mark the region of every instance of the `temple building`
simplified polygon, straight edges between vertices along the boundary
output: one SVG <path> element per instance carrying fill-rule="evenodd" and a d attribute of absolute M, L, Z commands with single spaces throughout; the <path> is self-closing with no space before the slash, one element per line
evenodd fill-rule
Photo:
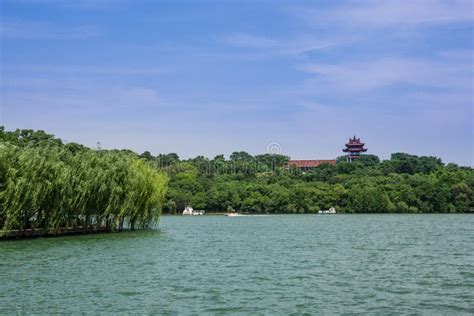
<path fill-rule="evenodd" d="M 314 168 L 321 166 L 319 165 L 327 164 L 334 165 L 336 164 L 336 160 L 292 160 L 288 161 L 288 168 L 295 167 L 301 170 L 302 171 L 309 171 Z"/>
<path fill-rule="evenodd" d="M 325 160 L 289 160 L 286 166 L 285 165 L 286 169 L 296 168 L 304 172 L 308 172 L 315 168 L 325 164 L 336 165 L 336 159 L 327 159 Z M 347 162 L 352 162 L 360 157 L 362 153 L 367 151 L 367 149 L 363 147 L 366 145 L 360 141 L 360 138 L 358 138 L 354 135 L 345 145 L 346 148 L 343 149 L 343 152 L 347 153 L 346 158 Z"/>
<path fill-rule="evenodd" d="M 365 144 L 360 141 L 360 138 L 356 138 L 355 134 L 354 137 L 349 139 L 348 143 L 345 144 L 346 148 L 343 149 L 343 152 L 347 153 L 346 158 L 348 162 L 352 162 L 360 157 L 361 153 L 366 152 L 367 150 L 364 146 Z"/>

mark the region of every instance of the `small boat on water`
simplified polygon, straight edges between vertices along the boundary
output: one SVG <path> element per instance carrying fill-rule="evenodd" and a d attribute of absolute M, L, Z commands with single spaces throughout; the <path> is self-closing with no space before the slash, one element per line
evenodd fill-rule
<path fill-rule="evenodd" d="M 318 214 L 336 214 L 336 211 L 334 207 L 332 207 L 328 210 L 320 210 L 319 209 Z"/>
<path fill-rule="evenodd" d="M 225 214 L 225 216 L 232 217 L 241 216 L 240 214 L 234 211 L 233 212 L 229 212 Z"/>
<path fill-rule="evenodd" d="M 182 213 L 182 215 L 195 215 L 193 216 L 200 215 L 204 215 L 205 212 L 202 210 L 195 210 L 190 206 L 186 206 Z"/>

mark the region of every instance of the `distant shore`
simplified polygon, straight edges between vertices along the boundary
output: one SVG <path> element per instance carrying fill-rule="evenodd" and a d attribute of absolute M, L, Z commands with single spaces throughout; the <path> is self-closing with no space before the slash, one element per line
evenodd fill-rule
<path fill-rule="evenodd" d="M 343 213 L 329 214 L 307 213 L 240 213 L 238 214 L 245 215 L 253 216 L 264 215 L 319 215 L 323 216 L 334 215 L 436 215 L 434 214 L 444 215 L 453 214 L 451 215 L 466 214 L 474 214 L 474 210 L 472 211 L 451 213 L 449 212 L 415 213 L 389 212 L 370 212 L 360 213 L 362 212 L 354 213 Z M 178 216 L 190 217 L 211 216 L 222 216 L 227 214 L 227 212 L 207 212 L 203 215 L 196 216 L 188 215 L 183 215 L 178 213 L 176 214 L 162 214 L 161 217 Z"/>

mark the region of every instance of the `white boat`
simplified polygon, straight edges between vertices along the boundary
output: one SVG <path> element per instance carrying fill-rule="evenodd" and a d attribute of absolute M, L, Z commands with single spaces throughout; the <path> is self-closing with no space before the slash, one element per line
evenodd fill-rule
<path fill-rule="evenodd" d="M 225 216 L 232 217 L 240 216 L 240 214 L 238 214 L 238 213 L 234 211 L 235 212 L 229 212 L 225 214 Z"/>
<path fill-rule="evenodd" d="M 318 214 L 336 214 L 336 211 L 334 207 L 332 207 L 328 210 L 320 210 L 319 209 Z"/>
<path fill-rule="evenodd" d="M 182 213 L 184 215 L 195 215 L 193 216 L 200 215 L 204 215 L 205 212 L 202 210 L 195 210 L 190 206 L 186 206 Z"/>

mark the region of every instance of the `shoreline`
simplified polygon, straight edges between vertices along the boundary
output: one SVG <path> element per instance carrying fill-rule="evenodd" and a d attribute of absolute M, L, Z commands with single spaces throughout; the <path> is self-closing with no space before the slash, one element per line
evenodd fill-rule
<path fill-rule="evenodd" d="M 67 237 L 72 236 L 87 235 L 117 233 L 128 232 L 132 230 L 125 229 L 118 231 L 109 231 L 105 226 L 99 228 L 86 230 L 74 228 L 61 228 L 60 232 L 51 232 L 45 231 L 41 229 L 28 229 L 25 231 L 14 230 L 10 231 L 4 235 L 0 236 L 0 241 L 15 240 L 33 239 L 42 238 L 46 238 Z"/>
<path fill-rule="evenodd" d="M 445 215 L 452 214 L 450 215 L 469 214 L 474 214 L 474 211 L 470 211 L 466 212 L 453 212 L 455 213 L 447 212 L 442 212 L 420 213 L 412 213 L 390 212 L 392 213 L 386 212 L 372 212 L 360 213 L 362 212 L 354 213 L 343 213 L 329 214 L 307 213 L 264 213 L 260 214 L 256 213 L 239 213 L 240 215 L 251 216 L 268 216 L 275 215 L 279 216 L 284 215 L 299 215 L 297 216 L 306 215 L 365 215 L 437 215 L 435 214 L 441 215 Z M 213 216 L 224 216 L 228 212 L 224 212 L 208 213 L 207 212 L 203 215 L 193 215 L 171 214 L 162 214 L 161 216 L 165 217 L 178 216 L 190 217 Z"/>

